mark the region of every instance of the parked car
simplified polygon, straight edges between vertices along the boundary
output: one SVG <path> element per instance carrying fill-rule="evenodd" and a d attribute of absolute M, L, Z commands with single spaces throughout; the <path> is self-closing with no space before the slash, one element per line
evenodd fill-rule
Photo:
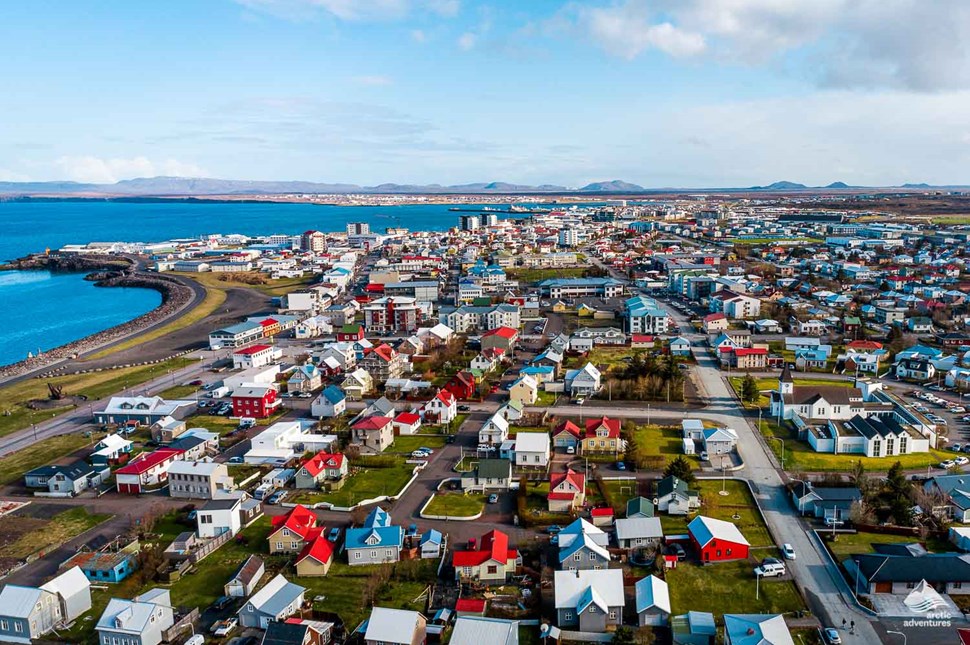
<path fill-rule="evenodd" d="M 836 628 L 830 627 L 823 629 L 823 633 L 825 641 L 828 645 L 841 645 L 842 640 Z"/>
<path fill-rule="evenodd" d="M 425 459 L 431 455 L 421 450 L 413 450 L 410 456 L 417 459 Z"/>
<path fill-rule="evenodd" d="M 786 569 L 784 564 L 769 564 L 767 565 L 761 565 L 754 568 L 754 574 L 759 577 L 773 577 L 785 575 Z"/>
<path fill-rule="evenodd" d="M 785 559 L 790 560 L 796 560 L 796 554 L 794 549 L 790 543 L 784 543 L 781 548 L 782 553 Z"/>
<path fill-rule="evenodd" d="M 949 450 L 957 452 L 960 452 L 962 449 L 962 445 L 959 443 L 955 443 L 949 446 Z"/>
<path fill-rule="evenodd" d="M 957 457 L 953 460 L 956 465 L 961 466 L 967 465 L 970 461 L 967 457 L 963 456 L 958 456 L 960 457 Z"/>
<path fill-rule="evenodd" d="M 430 455 L 434 453 L 433 449 L 426 447 L 422 446 L 417 449 L 419 450 L 426 453 Z"/>
<path fill-rule="evenodd" d="M 234 616 L 218 621 L 213 624 L 211 630 L 214 635 L 218 637 L 223 637 L 228 635 L 234 629 L 238 626 L 238 619 Z"/>
<path fill-rule="evenodd" d="M 616 463 L 616 469 L 621 471 L 625 471 L 626 470 L 625 463 L 621 461 L 617 462 Z"/>
<path fill-rule="evenodd" d="M 226 596 L 221 596 L 213 603 L 212 608 L 216 610 L 222 610 L 229 606 L 233 601 L 232 597 Z"/>
<path fill-rule="evenodd" d="M 488 501 L 489 504 L 494 504 L 498 502 L 498 495 L 493 493 L 489 496 Z"/>
<path fill-rule="evenodd" d="M 953 460 L 946 460 L 939 463 L 938 466 L 940 468 L 946 470 L 952 469 L 956 464 Z"/>
<path fill-rule="evenodd" d="M 549 526 L 545 529 L 547 533 L 552 534 L 558 534 L 562 529 L 562 527 L 558 525 L 554 524 Z"/>
<path fill-rule="evenodd" d="M 335 543 L 338 541 L 341 533 L 341 527 L 333 527 L 330 531 L 328 535 L 328 540 Z"/>
<path fill-rule="evenodd" d="M 669 553 L 676 556 L 678 561 L 684 561 L 686 558 L 686 552 L 682 546 L 677 543 L 672 543 L 668 548 Z"/>
<path fill-rule="evenodd" d="M 274 505 L 280 503 L 286 495 L 286 491 L 280 490 L 274 493 L 264 502 L 270 505 Z"/>
<path fill-rule="evenodd" d="M 240 464 L 244 463 L 244 458 L 241 456 L 232 456 L 228 461 L 232 464 Z"/>
<path fill-rule="evenodd" d="M 836 528 L 844 525 L 844 521 L 839 519 L 830 517 L 826 517 L 824 521 L 824 525 L 829 528 Z"/>
<path fill-rule="evenodd" d="M 466 412 L 471 410 L 470 406 L 466 405 L 457 405 L 457 410 L 461 412 Z"/>
<path fill-rule="evenodd" d="M 568 446 L 566 449 L 566 454 L 571 454 L 571 455 L 576 453 L 576 450 L 574 446 Z"/>

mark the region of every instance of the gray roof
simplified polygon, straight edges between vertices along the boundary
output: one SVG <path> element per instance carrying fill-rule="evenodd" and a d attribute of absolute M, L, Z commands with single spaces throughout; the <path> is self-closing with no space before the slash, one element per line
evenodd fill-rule
<path fill-rule="evenodd" d="M 503 479 L 511 476 L 511 462 L 506 459 L 482 459 L 478 465 L 478 478 L 484 478 Z"/>
<path fill-rule="evenodd" d="M 253 605 L 259 612 L 275 616 L 305 592 L 305 588 L 288 581 L 282 574 L 279 574 L 249 598 L 248 603 Z"/>
<path fill-rule="evenodd" d="M 518 621 L 474 616 L 460 616 L 455 623 L 450 642 L 451 645 L 518 645 Z"/>
<path fill-rule="evenodd" d="M 663 531 L 661 525 L 661 521 L 659 517 L 644 517 L 642 518 L 632 518 L 616 519 L 615 524 L 616 534 L 618 540 L 626 540 L 638 538 L 663 538 Z"/>
<path fill-rule="evenodd" d="M 29 618 L 34 607 L 45 592 L 38 588 L 13 585 L 7 584 L 0 593 L 0 612 L 4 616 L 19 618 Z"/>
<path fill-rule="evenodd" d="M 377 607 L 373 607 L 368 620 L 364 639 L 368 641 L 377 641 L 387 643 L 399 643 L 410 644 L 413 639 L 415 630 L 419 622 L 420 614 L 415 611 Z"/>

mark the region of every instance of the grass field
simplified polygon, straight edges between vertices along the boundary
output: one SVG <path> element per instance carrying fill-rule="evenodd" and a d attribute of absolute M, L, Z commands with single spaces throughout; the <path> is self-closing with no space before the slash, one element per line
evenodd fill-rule
<path fill-rule="evenodd" d="M 510 278 L 529 283 L 539 282 L 543 280 L 555 278 L 571 278 L 584 277 L 587 271 L 587 267 L 568 267 L 566 268 L 514 268 L 506 270 L 506 275 Z"/>
<path fill-rule="evenodd" d="M 786 613 L 804 609 L 804 604 L 792 580 L 763 579 L 760 584 L 760 599 L 756 600 L 756 579 L 752 570 L 758 563 L 754 558 L 748 560 L 725 562 L 704 566 L 682 563 L 666 572 L 672 610 L 675 615 L 690 611 L 710 612 L 719 618 L 726 613 Z"/>
<path fill-rule="evenodd" d="M 534 405 L 546 407 L 554 405 L 558 396 L 558 393 L 548 392 L 540 389 L 537 393 L 537 399 Z"/>
<path fill-rule="evenodd" d="M 23 559 L 32 554 L 63 543 L 75 537 L 108 519 L 109 515 L 91 515 L 82 507 L 76 507 L 60 513 L 41 523 L 34 529 L 22 535 L 14 541 L 0 545 L 0 557 Z M 9 522 L 15 518 L 8 518 Z"/>
<path fill-rule="evenodd" d="M 340 490 L 329 493 L 318 491 L 301 492 L 289 498 L 290 502 L 306 504 L 325 502 L 341 507 L 349 507 L 363 500 L 384 496 L 393 496 L 399 493 L 412 475 L 413 465 L 408 465 L 402 459 L 395 462 L 393 466 L 385 468 L 363 468 L 356 474 L 350 476 L 347 482 Z"/>
<path fill-rule="evenodd" d="M 248 288 L 257 290 L 271 297 L 281 296 L 311 284 L 316 279 L 312 273 L 298 278 L 281 278 L 273 280 L 266 274 L 258 272 L 226 273 L 206 273 L 179 273 L 175 274 L 194 280 L 209 290 L 224 290 L 232 288 Z"/>
<path fill-rule="evenodd" d="M 863 532 L 853 534 L 847 533 L 839 533 L 833 542 L 831 532 L 818 531 L 837 561 L 839 561 L 853 554 L 876 552 L 872 544 L 888 544 L 918 542 L 925 542 L 928 551 L 936 553 L 953 551 L 955 547 L 947 541 L 931 537 L 925 539 L 917 536 L 906 537 L 908 536 Z"/>
<path fill-rule="evenodd" d="M 194 399 L 199 387 L 188 385 L 176 385 L 158 393 L 158 395 L 164 399 Z"/>
<path fill-rule="evenodd" d="M 101 371 L 92 373 L 60 376 L 44 379 L 27 379 L 0 388 L 0 437 L 27 427 L 31 424 L 46 421 L 75 408 L 70 406 L 44 410 L 32 410 L 26 406 L 31 400 L 46 399 L 48 395 L 47 382 L 64 386 L 64 395 L 69 396 L 86 395 L 89 400 L 94 400 L 119 392 L 124 388 L 137 385 L 163 375 L 170 369 L 179 369 L 195 362 L 188 358 L 180 357 L 159 364 Z"/>
<path fill-rule="evenodd" d="M 697 482 L 695 488 L 701 493 L 701 507 L 697 514 L 732 522 L 736 525 L 752 547 L 766 547 L 774 544 L 767 527 L 761 517 L 754 500 L 746 484 L 742 481 L 728 480 L 723 482 L 724 490 L 729 491 L 727 497 L 719 494 L 723 483 L 719 480 L 703 480 Z M 677 534 L 686 533 L 688 524 L 694 516 L 672 516 L 663 514 L 661 520 L 665 534 L 672 533 Z M 735 520 L 734 515 L 741 516 Z"/>
<path fill-rule="evenodd" d="M 636 479 L 630 479 L 628 480 L 604 480 L 597 483 L 601 486 L 606 488 L 613 502 L 612 506 L 616 517 L 622 517 L 625 513 L 627 501 L 639 495 L 642 490 Z"/>
<path fill-rule="evenodd" d="M 99 433 L 91 438 L 84 437 L 82 433 L 71 433 L 45 439 L 0 459 L 0 485 L 12 484 L 22 478 L 25 473 L 36 468 L 52 462 L 71 454 L 84 447 L 90 445 L 103 435 Z"/>
<path fill-rule="evenodd" d="M 426 447 L 435 450 L 442 448 L 445 444 L 445 435 L 404 435 L 395 437 L 393 444 L 385 452 L 398 453 L 408 456 L 413 451 L 421 447 Z"/>
<path fill-rule="evenodd" d="M 790 422 L 780 426 L 774 421 L 763 420 L 761 426 L 762 434 L 767 437 L 777 437 L 784 440 L 784 467 L 789 472 L 823 472 L 834 471 L 849 472 L 857 461 L 861 461 L 866 471 L 885 472 L 898 460 L 906 470 L 925 469 L 953 456 L 951 452 L 934 450 L 924 453 L 915 453 L 904 455 L 875 458 L 864 457 L 860 455 L 821 453 L 815 452 L 808 443 L 799 440 Z M 768 444 L 780 461 L 782 456 L 782 442 L 777 440 L 769 440 Z"/>
<path fill-rule="evenodd" d="M 767 409 L 770 403 L 768 392 L 777 389 L 778 385 L 778 379 L 769 377 L 756 378 L 757 385 L 761 395 L 757 403 L 744 403 L 745 407 L 752 409 L 762 408 Z M 850 387 L 854 386 L 852 380 L 844 380 L 813 378 L 795 378 L 793 383 L 797 386 L 829 386 Z M 729 380 L 733 388 L 740 398 L 743 377 L 731 376 Z"/>
<path fill-rule="evenodd" d="M 197 323 L 217 310 L 227 298 L 225 288 L 206 288 L 206 294 L 202 301 L 190 311 L 165 325 L 134 336 L 128 339 L 94 354 L 87 358 L 93 359 L 102 358 L 111 354 L 134 347 L 143 343 L 163 337 L 173 332 L 190 326 Z"/>
<path fill-rule="evenodd" d="M 485 503 L 484 495 L 472 494 L 467 495 L 456 493 L 437 493 L 432 501 L 424 510 L 424 514 L 431 515 L 461 518 L 475 516 L 483 511 Z"/>

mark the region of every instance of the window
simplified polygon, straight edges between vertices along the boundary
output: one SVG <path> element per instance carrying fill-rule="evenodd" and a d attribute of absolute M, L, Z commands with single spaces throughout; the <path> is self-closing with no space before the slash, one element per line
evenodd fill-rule
<path fill-rule="evenodd" d="M 591 561 L 595 560 L 595 555 L 594 553 L 590 553 L 589 556 L 589 560 Z"/>
<path fill-rule="evenodd" d="M 564 612 L 563 616 L 563 620 L 566 621 L 571 621 L 573 618 L 572 612 Z"/>
<path fill-rule="evenodd" d="M 291 549 L 298 549 L 300 545 L 301 544 L 297 541 L 293 541 L 289 544 L 291 544 Z"/>
<path fill-rule="evenodd" d="M 610 610 L 609 614 L 609 618 L 614 621 L 617 617 L 617 612 L 614 610 Z"/>
<path fill-rule="evenodd" d="M 277 542 L 276 546 L 277 550 L 282 550 L 283 548 L 283 542 L 279 541 L 281 542 Z"/>
<path fill-rule="evenodd" d="M 487 573 L 491 575 L 497 574 L 497 566 L 495 565 L 489 565 L 487 568 Z"/>
<path fill-rule="evenodd" d="M 354 554 L 354 558 L 358 560 L 361 559 L 361 554 L 359 551 L 355 551 Z"/>
<path fill-rule="evenodd" d="M 581 555 L 580 553 L 576 553 L 574 556 L 574 560 L 576 561 L 580 561 L 581 559 Z"/>
<path fill-rule="evenodd" d="M 389 557 L 393 557 L 393 553 L 394 553 L 392 549 L 387 549 L 386 552 L 386 556 Z"/>
<path fill-rule="evenodd" d="M 7 620 L 0 620 L 0 630 L 7 631 L 9 628 Z"/>

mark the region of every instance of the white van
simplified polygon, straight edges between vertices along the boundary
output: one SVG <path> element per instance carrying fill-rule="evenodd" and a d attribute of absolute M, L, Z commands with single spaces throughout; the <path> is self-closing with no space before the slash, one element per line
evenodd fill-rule
<path fill-rule="evenodd" d="M 190 637 L 186 642 L 185 640 L 185 645 L 204 645 L 204 639 L 203 635 L 199 634 L 195 634 Z"/>
<path fill-rule="evenodd" d="M 255 427 L 256 423 L 256 419 L 252 417 L 241 417 L 239 421 L 239 429 L 246 429 Z"/>
<path fill-rule="evenodd" d="M 785 575 L 786 571 L 785 565 L 782 563 L 767 563 L 759 566 L 754 569 L 755 575 L 761 577 L 772 577 Z"/>
<path fill-rule="evenodd" d="M 230 393 L 230 389 L 225 386 L 220 386 L 211 390 L 207 395 L 211 398 L 221 398 L 226 396 Z"/>

